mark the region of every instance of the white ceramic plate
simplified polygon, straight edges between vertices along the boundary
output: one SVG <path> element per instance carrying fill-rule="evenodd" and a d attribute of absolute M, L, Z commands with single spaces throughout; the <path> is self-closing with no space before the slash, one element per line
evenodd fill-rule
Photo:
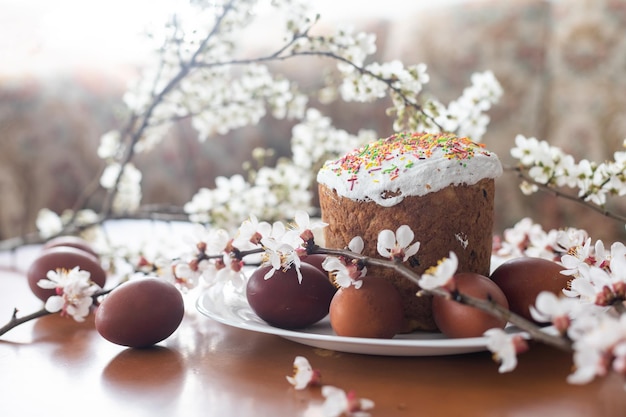
<path fill-rule="evenodd" d="M 420 332 L 398 335 L 392 339 L 385 339 L 341 337 L 334 334 L 327 318 L 312 326 L 305 329 L 295 330 L 286 330 L 270 326 L 254 313 L 245 299 L 244 295 L 238 292 L 232 287 L 221 288 L 214 287 L 204 292 L 197 300 L 197 308 L 203 314 L 223 324 L 260 333 L 273 334 L 295 342 L 314 347 L 344 352 L 375 355 L 402 356 L 428 356 L 461 354 L 482 351 L 486 350 L 486 337 L 480 337 L 455 339 L 447 337 L 439 333 L 428 333 Z M 515 332 L 515 328 L 507 327 L 508 331 Z"/>

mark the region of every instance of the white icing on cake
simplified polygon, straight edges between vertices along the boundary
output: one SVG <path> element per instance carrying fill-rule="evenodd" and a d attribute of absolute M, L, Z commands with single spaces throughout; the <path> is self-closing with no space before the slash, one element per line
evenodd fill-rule
<path fill-rule="evenodd" d="M 379 140 L 354 150 L 338 160 L 326 162 L 317 174 L 317 181 L 336 191 L 341 196 L 358 201 L 373 201 L 382 206 L 389 207 L 399 203 L 407 196 L 422 196 L 442 189 L 452 185 L 472 185 L 486 178 L 496 178 L 502 174 L 502 166 L 496 154 L 485 149 L 482 144 L 478 144 L 466 138 L 459 138 L 451 134 L 423 134 L 399 133 L 388 138 Z"/>

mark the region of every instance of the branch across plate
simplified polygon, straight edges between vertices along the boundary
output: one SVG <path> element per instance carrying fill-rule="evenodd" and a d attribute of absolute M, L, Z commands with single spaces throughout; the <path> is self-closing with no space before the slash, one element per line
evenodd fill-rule
<path fill-rule="evenodd" d="M 304 329 L 294 330 L 281 329 L 269 325 L 257 316 L 246 301 L 245 294 L 230 285 L 211 287 L 201 294 L 196 303 L 197 309 L 204 315 L 223 324 L 238 328 L 261 333 L 276 335 L 295 342 L 314 347 L 350 353 L 393 356 L 434 356 L 460 354 L 477 352 L 486 350 L 487 337 L 464 338 L 456 339 L 447 337 L 440 333 L 417 332 L 398 335 L 391 339 L 385 339 L 342 337 L 334 334 L 327 317 L 314 325 Z M 506 331 L 517 332 L 516 328 L 509 326 Z"/>

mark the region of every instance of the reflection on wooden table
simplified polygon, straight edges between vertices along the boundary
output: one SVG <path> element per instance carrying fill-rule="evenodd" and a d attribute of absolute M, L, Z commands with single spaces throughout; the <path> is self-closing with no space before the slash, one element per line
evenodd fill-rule
<path fill-rule="evenodd" d="M 354 391 L 361 397 L 372 399 L 375 403 L 372 416 L 550 416 L 626 416 L 626 394 L 623 380 L 615 374 L 582 387 L 567 384 L 566 377 L 571 371 L 571 359 L 552 348 L 533 344 L 530 351 L 520 356 L 518 368 L 510 374 L 499 374 L 488 352 L 432 357 L 398 357 L 352 354 L 310 347 L 289 341 L 277 336 L 237 329 L 220 324 L 197 312 L 194 304 L 197 294 L 188 294 L 187 313 L 180 328 L 168 339 L 151 349 L 130 349 L 115 345 L 103 339 L 94 329 L 93 314 L 82 324 L 55 314 L 19 326 L 3 336 L 0 342 L 0 416 L 70 416 L 104 412 L 109 415 L 122 416 L 303 416 L 308 407 L 324 402 L 318 387 L 297 391 L 284 378 L 292 373 L 293 359 L 299 355 L 306 357 L 313 367 L 321 371 L 322 383 Z M 3 323 L 10 318 L 15 306 L 25 315 L 40 308 L 42 303 L 31 294 L 23 273 L 5 270 L 0 270 L 0 314 Z"/>

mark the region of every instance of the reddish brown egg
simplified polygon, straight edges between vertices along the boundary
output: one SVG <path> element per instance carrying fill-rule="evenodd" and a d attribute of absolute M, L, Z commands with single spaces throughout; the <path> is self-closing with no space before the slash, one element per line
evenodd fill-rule
<path fill-rule="evenodd" d="M 482 336 L 485 331 L 492 328 L 504 328 L 507 322 L 477 308 L 462 304 L 456 301 L 437 296 L 433 298 L 433 317 L 437 326 L 446 336 L 455 338 L 474 337 Z M 508 303 L 505 295 L 496 284 L 487 277 L 474 273 L 458 273 L 454 277 L 458 291 L 463 294 L 484 300 L 491 300 L 508 309 Z"/>
<path fill-rule="evenodd" d="M 566 286 L 571 277 L 559 273 L 564 269 L 561 265 L 545 259 L 528 257 L 522 257 L 509 260 L 497 267 L 491 275 L 491 279 L 497 284 L 507 297 L 511 311 L 533 321 L 529 307 L 535 304 L 536 297 L 542 291 L 549 291 L 559 295 Z"/>
<path fill-rule="evenodd" d="M 357 289 L 353 286 L 339 289 L 331 301 L 330 310 L 330 322 L 335 333 L 340 336 L 371 338 L 391 338 L 400 331 L 404 320 L 401 297 L 398 291 L 388 280 L 375 276 L 365 276 L 361 287 Z"/>
<path fill-rule="evenodd" d="M 284 270 L 278 270 L 268 279 L 263 278 L 272 267 L 268 266 L 262 267 L 253 272 L 247 284 L 246 291 L 247 300 L 254 312 L 262 319 L 272 326 L 289 329 L 293 329 L 306 327 L 319 321 L 328 314 L 330 302 L 336 290 L 327 277 L 316 268 L 306 263 L 302 263 L 300 267 L 302 279 L 299 283 L 295 267 Z"/>
<path fill-rule="evenodd" d="M 49 249 L 55 247 L 71 247 L 85 251 L 97 258 L 99 257 L 89 242 L 77 236 L 60 236 L 47 241 L 43 246 L 43 250 Z"/>
<path fill-rule="evenodd" d="M 105 297 L 97 309 L 95 316 L 95 326 L 101 336 L 113 343 L 125 346 L 141 348 L 153 345 L 169 337 L 179 327 L 184 315 L 184 302 L 180 291 L 172 284 L 157 278 L 143 278 L 122 284 Z"/>
<path fill-rule="evenodd" d="M 32 291 L 39 299 L 44 300 L 55 294 L 55 289 L 43 289 L 37 285 L 38 281 L 46 278 L 48 271 L 61 269 L 70 270 L 76 267 L 86 271 L 90 272 L 90 279 L 100 287 L 104 287 L 107 278 L 106 273 L 100 264 L 97 258 L 82 250 L 66 246 L 59 246 L 43 250 L 30 266 L 27 272 L 27 277 L 29 286 Z"/>

